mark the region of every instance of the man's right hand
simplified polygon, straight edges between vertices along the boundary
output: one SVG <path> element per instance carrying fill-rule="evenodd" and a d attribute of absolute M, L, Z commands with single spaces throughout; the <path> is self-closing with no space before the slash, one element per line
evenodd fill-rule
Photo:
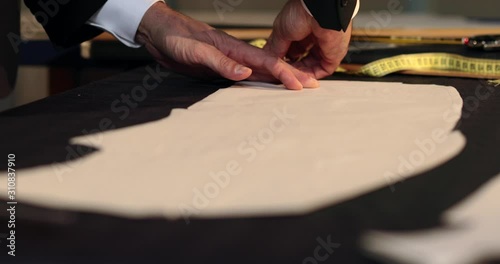
<path fill-rule="evenodd" d="M 163 3 L 158 2 L 148 10 L 142 20 L 137 33 L 136 40 L 145 46 L 152 55 L 162 66 L 187 75 L 204 78 L 216 76 L 221 76 L 231 80 L 238 81 L 245 80 L 271 82 L 281 81 L 288 89 L 297 90 L 304 88 L 312 88 L 320 86 L 318 81 L 307 74 L 295 68 L 276 56 L 263 50 L 250 45 L 213 28 L 208 25 L 185 16 L 171 9 Z"/>
<path fill-rule="evenodd" d="M 272 33 L 264 49 L 279 57 L 287 57 L 293 61 L 292 65 L 315 78 L 320 79 L 332 74 L 340 64 L 347 53 L 351 35 L 352 25 L 348 28 L 346 32 L 341 32 L 322 28 L 314 18 L 308 14 L 300 0 L 289 0 L 275 20 Z"/>

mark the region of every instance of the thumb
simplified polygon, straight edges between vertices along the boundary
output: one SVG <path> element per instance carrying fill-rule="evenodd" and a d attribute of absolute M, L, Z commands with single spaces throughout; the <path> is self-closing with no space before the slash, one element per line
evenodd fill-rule
<path fill-rule="evenodd" d="M 209 45 L 205 45 L 198 51 L 198 55 L 202 64 L 208 67 L 215 72 L 225 78 L 235 81 L 240 81 L 246 79 L 250 77 L 252 73 L 251 69 L 243 65 L 228 57 L 216 48 Z"/>

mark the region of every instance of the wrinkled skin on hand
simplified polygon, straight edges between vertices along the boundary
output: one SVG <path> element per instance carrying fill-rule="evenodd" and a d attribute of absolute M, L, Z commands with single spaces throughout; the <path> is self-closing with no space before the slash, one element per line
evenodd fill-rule
<path fill-rule="evenodd" d="M 187 75 L 203 78 L 221 76 L 231 80 L 238 81 L 247 79 L 253 81 L 276 82 L 282 82 L 288 89 L 299 90 L 305 87 L 313 88 L 319 86 L 318 81 L 306 73 L 295 68 L 270 52 L 252 46 L 211 27 L 206 24 L 183 15 L 171 9 L 163 3 L 158 2 L 147 11 L 139 27 L 136 39 L 139 43 L 143 44 L 152 55 L 162 66 Z"/>
<path fill-rule="evenodd" d="M 319 79 L 331 75 L 340 64 L 340 63 L 347 53 L 352 27 L 352 22 L 346 32 L 339 32 L 332 30 L 321 28 L 315 19 L 307 13 L 300 0 L 290 0 L 284 7 L 274 22 L 273 31 L 264 49 L 271 52 L 281 58 L 286 57 L 293 61 L 292 65 L 313 77 Z M 304 53 L 308 56 L 303 57 Z"/>

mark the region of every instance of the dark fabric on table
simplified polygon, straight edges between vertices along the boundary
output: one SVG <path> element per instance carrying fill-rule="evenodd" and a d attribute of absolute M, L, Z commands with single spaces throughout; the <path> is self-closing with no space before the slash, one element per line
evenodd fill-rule
<path fill-rule="evenodd" d="M 0 36 L 2 36 L 0 39 L 0 99 L 8 96 L 15 86 L 16 79 L 17 75 L 18 61 L 19 46 L 21 42 L 20 31 L 19 3 L 16 1 L 5 1 L 0 9 Z"/>
<path fill-rule="evenodd" d="M 404 54 L 433 53 L 450 53 L 473 58 L 492 59 L 500 59 L 500 51 L 485 52 L 481 50 L 467 48 L 465 45 L 416 45 L 398 46 L 397 48 L 375 49 L 370 49 L 370 47 L 378 47 L 370 43 L 364 43 L 359 42 L 355 43 L 351 43 L 351 47 L 357 48 L 349 51 L 342 63 L 362 64 L 366 64 L 381 59 Z"/>
<path fill-rule="evenodd" d="M 492 91 L 490 96 L 478 101 L 477 107 L 465 106 L 462 119 L 457 127 L 467 138 L 467 146 L 459 155 L 439 167 L 397 184 L 394 192 L 387 186 L 301 216 L 225 219 L 192 219 L 188 226 L 183 220 L 172 221 L 160 218 L 142 219 L 129 219 L 93 213 L 52 210 L 23 204 L 18 205 L 17 212 L 18 220 L 16 245 L 18 257 L 9 259 L 4 249 L 0 251 L 0 260 L 38 263 L 42 260 L 52 263 L 83 263 L 93 258 L 93 262 L 119 263 L 134 262 L 145 263 L 154 261 L 164 263 L 302 263 L 305 258 L 313 256 L 315 248 L 319 245 L 318 238 L 340 244 L 324 263 L 372 263 L 356 245 L 360 234 L 367 229 L 410 230 L 439 226 L 441 213 L 474 192 L 500 172 L 500 89 L 480 80 L 469 79 L 405 76 L 396 75 L 380 79 L 341 75 L 337 75 L 332 79 L 416 83 L 448 85 L 455 86 L 466 102 L 474 102 L 478 92 Z M 79 158 L 68 154 L 68 148 L 79 149 L 69 143 L 69 139 L 97 128 L 102 118 L 109 118 L 116 128 L 131 126 L 167 117 L 173 108 L 185 108 L 219 89 L 232 84 L 226 81 L 208 82 L 195 80 L 172 74 L 167 78 L 130 112 L 129 117 L 123 120 L 111 110 L 111 103 L 123 94 L 130 94 L 132 88 L 141 84 L 146 72 L 145 67 L 140 69 L 97 82 L 21 107 L 0 114 L 0 126 L 2 130 L 0 140 L 1 156 L 6 157 L 8 152 L 15 152 L 19 169 Z M 83 156 L 100 150 L 81 148 Z M 6 233 L 7 225 L 1 224 L 0 233 Z M 149 182 L 145 181 L 137 188 L 148 188 Z M 0 170 L 6 170 L 6 162 L 0 162 Z M 0 223 L 6 223 L 7 219 L 3 214 Z"/>

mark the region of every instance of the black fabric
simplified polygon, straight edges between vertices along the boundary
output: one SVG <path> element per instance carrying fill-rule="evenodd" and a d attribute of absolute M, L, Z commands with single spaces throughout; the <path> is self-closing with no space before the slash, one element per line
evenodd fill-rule
<path fill-rule="evenodd" d="M 322 28 L 330 29 L 338 31 L 346 31 L 350 23 L 357 4 L 357 0 L 304 0 L 305 4 L 313 16 L 317 21 Z"/>
<path fill-rule="evenodd" d="M 7 263 L 14 261 L 25 263 L 149 263 L 303 263 L 305 259 L 313 255 L 320 242 L 329 240 L 337 246 L 323 263 L 377 263 L 366 257 L 357 244 L 361 234 L 368 229 L 401 230 L 416 230 L 441 226 L 441 216 L 444 211 L 466 198 L 493 179 L 500 171 L 500 90 L 483 80 L 436 77 L 423 77 L 394 75 L 379 79 L 355 76 L 336 75 L 331 79 L 415 83 L 449 85 L 456 87 L 465 102 L 462 117 L 457 127 L 466 137 L 467 145 L 460 154 L 436 168 L 391 186 L 387 185 L 303 215 L 294 216 L 223 219 L 192 219 L 188 225 L 182 220 L 170 220 L 161 218 L 129 219 L 88 212 L 49 209 L 20 202 L 17 208 L 17 258 L 12 258 L 0 249 L 0 262 Z M 68 140 L 73 137 L 95 132 L 103 118 L 109 118 L 115 128 L 132 126 L 166 117 L 173 108 L 185 108 L 214 92 L 231 84 L 227 81 L 203 82 L 173 74 L 168 77 L 142 101 L 132 108 L 127 118 L 121 119 L 119 114 L 113 112 L 111 105 L 124 94 L 130 94 L 133 88 L 141 84 L 148 71 L 143 68 L 91 84 L 21 107 L 0 114 L 0 158 L 11 152 L 16 154 L 17 169 L 51 164 L 91 154 L 99 149 L 73 145 Z M 0 222 L 7 223 L 6 202 L 0 202 Z M 138 188 L 148 188 L 147 175 L 137 175 Z M 30 180 L 18 172 L 19 183 Z M 7 224 L 0 226 L 0 233 L 7 233 Z M 0 165 L 0 171 L 7 169 L 5 160 Z M 59 184 L 55 175 L 51 182 Z M 382 175 L 367 175 L 367 177 L 382 177 Z M 17 199 L 23 199 L 20 192 Z"/>
<path fill-rule="evenodd" d="M 21 43 L 21 39 L 19 31 L 20 30 L 19 3 L 16 1 L 5 1 L 0 10 L 0 85 L 0 98 L 6 97 L 14 88 L 17 74 L 18 60 L 19 44 Z"/>
<path fill-rule="evenodd" d="M 24 0 L 26 4 L 37 19 L 44 27 L 49 37 L 54 44 L 58 46 L 66 47 L 81 43 L 103 32 L 101 30 L 85 24 L 106 2 L 106 0 Z"/>

